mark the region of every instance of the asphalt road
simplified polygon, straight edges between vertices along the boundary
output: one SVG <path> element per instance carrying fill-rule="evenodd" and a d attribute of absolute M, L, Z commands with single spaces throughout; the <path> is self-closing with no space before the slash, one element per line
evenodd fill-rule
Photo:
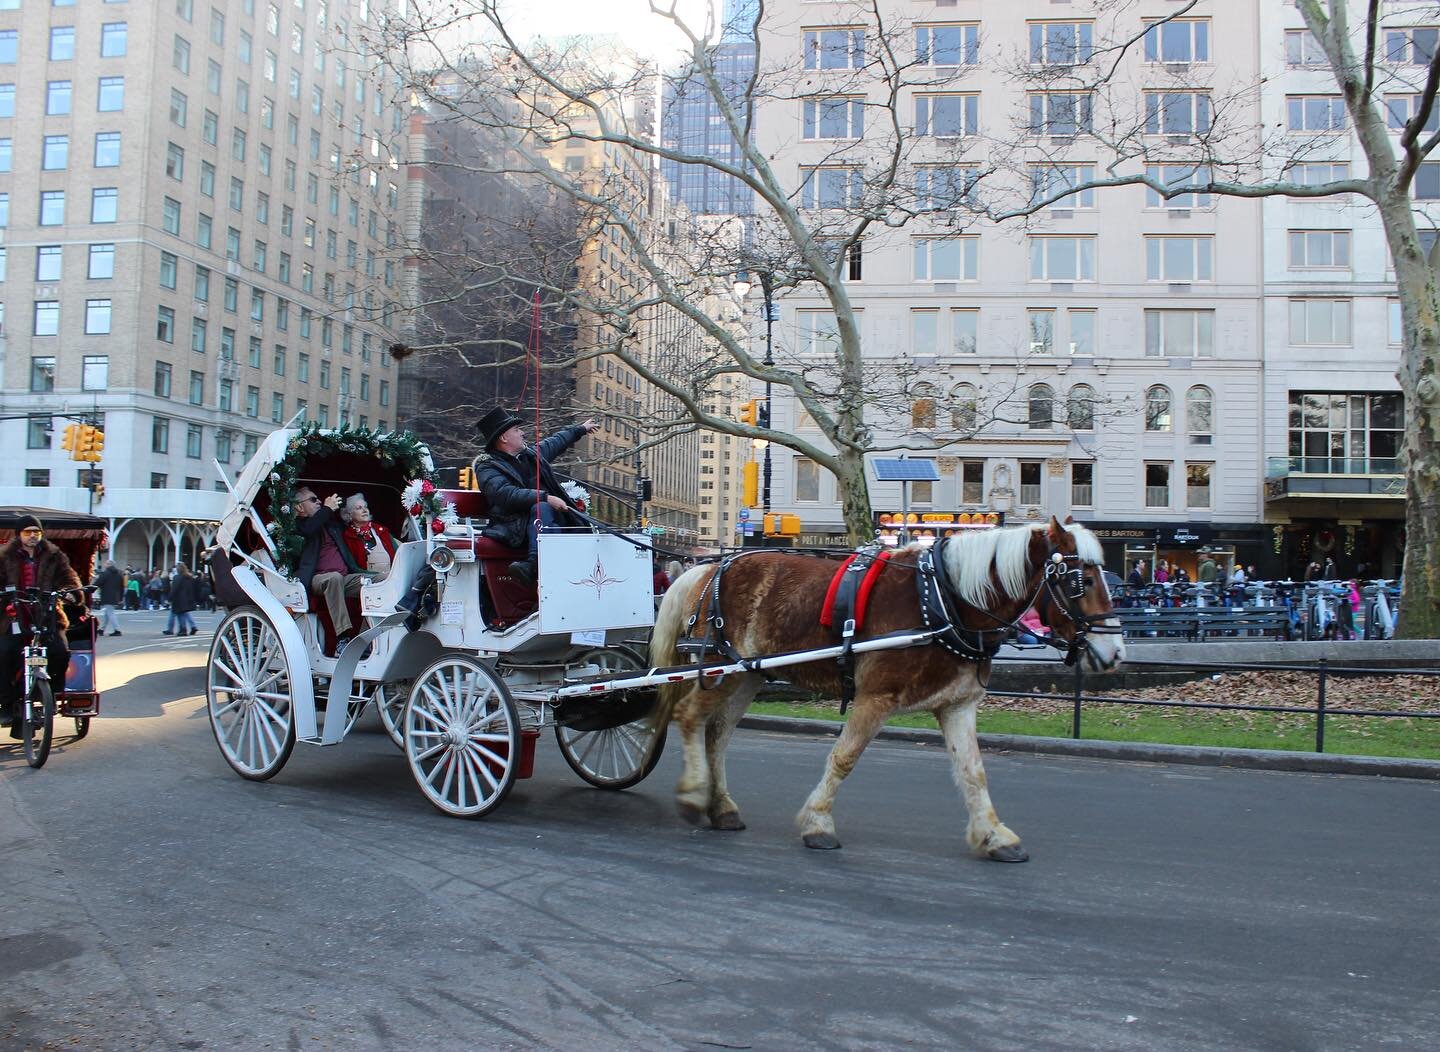
<path fill-rule="evenodd" d="M 252 785 L 231 774 L 213 745 L 201 698 L 205 638 L 163 639 L 154 615 L 134 615 L 103 653 L 104 713 L 83 742 L 60 742 L 45 770 L 29 771 L 14 750 L 0 749 L 0 841 L 10 908 L 0 919 L 0 1047 L 112 1049 L 900 1049 L 1414 1049 L 1435 1047 L 1440 1018 L 1436 904 L 1440 899 L 1440 785 L 1416 781 L 1140 765 L 1078 759 L 990 756 L 987 764 L 999 814 L 1024 836 L 1033 861 L 1016 867 L 975 860 L 964 848 L 962 809 L 938 748 L 878 742 L 838 798 L 839 853 L 802 849 L 791 819 L 819 773 L 827 742 L 741 731 L 732 747 L 731 785 L 750 827 L 733 835 L 687 829 L 672 814 L 676 749 L 636 791 L 611 795 L 582 786 L 546 738 L 536 771 L 491 818 L 469 824 L 433 812 L 372 717 L 338 749 L 300 747 L 274 782 Z"/>

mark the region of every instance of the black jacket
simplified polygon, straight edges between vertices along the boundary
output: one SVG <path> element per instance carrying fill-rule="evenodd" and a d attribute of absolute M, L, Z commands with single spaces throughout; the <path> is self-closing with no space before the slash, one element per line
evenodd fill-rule
<path fill-rule="evenodd" d="M 535 506 L 548 495 L 556 495 L 570 503 L 549 462 L 562 455 L 587 433 L 584 427 L 576 425 L 560 431 L 538 443 L 540 491 L 536 489 L 536 450 L 528 447 L 515 456 L 495 452 L 479 465 L 476 482 L 486 498 L 490 514 L 490 524 L 483 532 L 487 536 L 513 547 L 526 547 L 528 539 L 528 527 Z"/>
<path fill-rule="evenodd" d="M 177 573 L 173 578 L 170 591 L 170 607 L 175 614 L 192 612 L 197 606 L 197 577 Z"/>
<path fill-rule="evenodd" d="M 109 566 L 101 569 L 94 579 L 94 583 L 98 590 L 99 605 L 106 606 L 119 606 L 123 601 L 125 584 L 123 575 L 117 567 Z"/>
<path fill-rule="evenodd" d="M 348 573 L 356 573 L 360 571 L 343 540 L 343 525 L 329 508 L 322 505 L 316 512 L 307 518 L 300 518 L 296 527 L 306 541 L 298 563 L 296 576 L 298 581 L 308 592 L 317 566 L 322 540 L 322 531 L 328 531 L 346 564 Z"/>

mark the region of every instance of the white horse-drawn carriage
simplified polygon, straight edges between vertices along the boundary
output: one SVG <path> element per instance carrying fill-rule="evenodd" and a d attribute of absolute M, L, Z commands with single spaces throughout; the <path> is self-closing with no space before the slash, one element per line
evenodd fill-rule
<path fill-rule="evenodd" d="M 665 739 L 648 718 L 655 702 L 642 655 L 623 642 L 653 624 L 651 554 L 625 537 L 596 529 L 542 535 L 538 589 L 508 576 L 508 563 L 524 555 L 483 536 L 485 509 L 481 493 L 435 490 L 429 453 L 410 435 L 351 429 L 329 431 L 308 427 L 272 432 L 238 479 L 210 561 L 218 601 L 228 609 L 211 646 L 207 669 L 207 710 L 221 754 L 238 774 L 253 781 L 271 778 L 286 764 L 296 743 L 339 745 L 371 701 L 429 801 L 448 814 L 477 818 L 501 803 L 517 778 L 529 777 L 538 735 L 549 725 L 569 766 L 593 786 L 618 789 L 637 784 L 655 767 Z M 360 493 L 397 542 L 390 571 L 363 584 L 350 610 L 356 633 L 337 653 L 327 611 L 294 577 L 302 546 L 293 493 L 304 485 L 321 497 Z"/>

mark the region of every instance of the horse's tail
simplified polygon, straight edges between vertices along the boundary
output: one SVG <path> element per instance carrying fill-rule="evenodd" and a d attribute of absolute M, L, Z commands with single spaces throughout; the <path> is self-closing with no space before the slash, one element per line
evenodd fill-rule
<path fill-rule="evenodd" d="M 653 667 L 667 667 L 680 664 L 677 643 L 685 627 L 689 612 L 693 607 L 696 584 L 711 571 L 711 567 L 700 565 L 691 568 L 674 581 L 664 594 L 656 619 L 650 645 L 650 662 Z M 690 681 L 676 683 L 667 683 L 659 689 L 657 706 L 653 715 L 655 726 L 661 731 L 668 725 L 676 704 L 693 685 Z"/>

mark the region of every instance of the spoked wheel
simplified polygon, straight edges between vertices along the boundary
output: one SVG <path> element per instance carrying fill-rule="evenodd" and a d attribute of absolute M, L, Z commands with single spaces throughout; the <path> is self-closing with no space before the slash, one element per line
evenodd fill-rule
<path fill-rule="evenodd" d="M 82 739 L 89 734 L 91 717 L 87 716 L 73 717 L 75 726 L 75 731 L 74 738 L 77 740 Z"/>
<path fill-rule="evenodd" d="M 513 785 L 519 760 L 520 728 L 516 708 L 504 683 L 490 667 L 468 655 L 452 655 L 439 658 L 416 679 L 402 718 L 403 746 L 414 777 L 425 796 L 440 810 L 456 817 L 477 818 L 487 813 L 503 801 Z"/>
<path fill-rule="evenodd" d="M 615 727 L 586 731 L 556 724 L 555 732 L 560 751 L 571 768 L 590 785 L 603 789 L 618 790 L 629 788 L 644 780 L 655 768 L 663 752 L 665 741 L 664 733 L 657 734 L 650 715 Z M 594 664 L 609 672 L 621 673 L 645 670 L 649 667 L 637 652 L 626 646 L 612 646 L 588 651 L 576 659 L 576 664 Z"/>
<path fill-rule="evenodd" d="M 52 689 L 48 681 L 41 679 L 34 679 L 30 694 L 22 706 L 22 729 L 24 754 L 29 767 L 40 768 L 47 762 L 53 737 L 55 705 Z"/>
<path fill-rule="evenodd" d="M 404 749 L 403 722 L 404 712 L 414 681 L 408 679 L 377 684 L 374 696 L 378 713 L 382 724 L 387 734 L 397 747 Z"/>
<path fill-rule="evenodd" d="M 284 766 L 295 745 L 296 733 L 291 690 L 291 675 L 278 636 L 267 619 L 253 607 L 235 609 L 222 622 L 211 645 L 207 670 L 207 706 L 212 729 L 225 760 L 240 776 L 253 780 L 268 780 Z"/>

